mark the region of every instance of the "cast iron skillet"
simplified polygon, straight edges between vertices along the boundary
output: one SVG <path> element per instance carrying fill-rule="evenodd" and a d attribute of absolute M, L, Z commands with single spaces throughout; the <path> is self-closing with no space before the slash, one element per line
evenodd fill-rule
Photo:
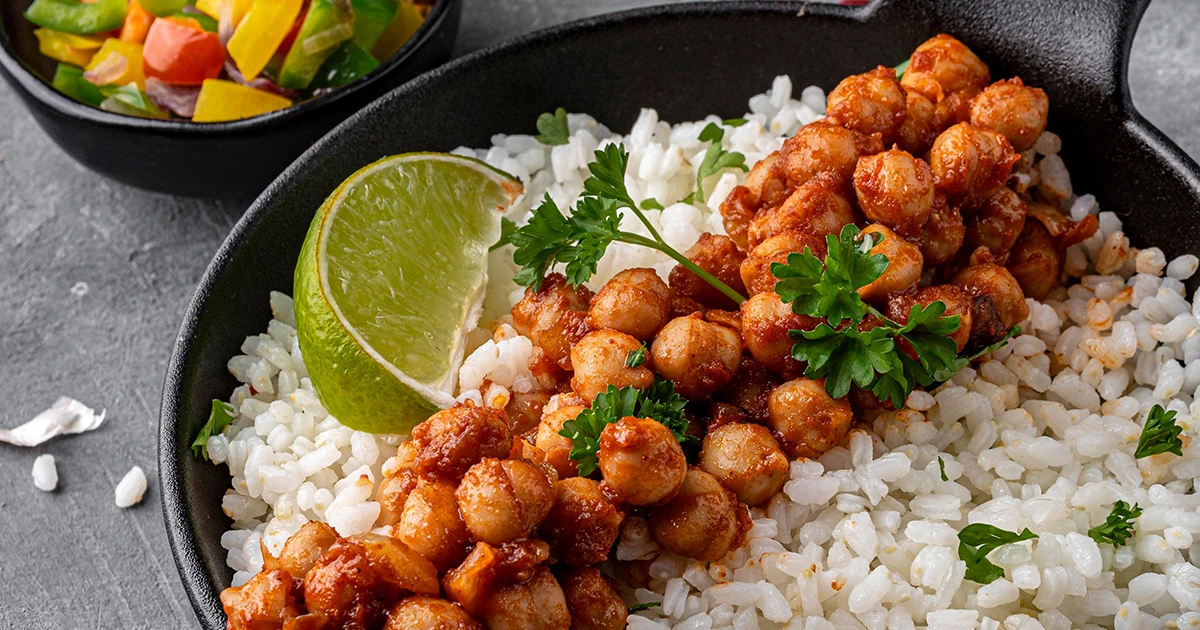
<path fill-rule="evenodd" d="M 208 629 L 222 628 L 224 619 L 217 595 L 231 580 L 218 539 L 229 523 L 219 509 L 229 478 L 225 468 L 197 462 L 187 447 L 208 416 L 211 398 L 226 398 L 235 384 L 224 368 L 246 336 L 259 333 L 269 320 L 268 291 L 291 292 L 293 267 L 313 213 L 329 193 L 353 171 L 384 156 L 401 152 L 487 146 L 492 133 L 532 133 L 536 116 L 557 106 L 592 114 L 615 129 L 628 130 L 642 106 L 655 106 L 665 121 L 693 120 L 709 113 L 732 117 L 744 113 L 748 96 L 765 91 L 774 76 L 788 72 L 796 85 L 818 84 L 828 90 L 847 75 L 903 61 L 919 42 L 942 31 L 958 35 L 990 65 L 994 79 L 1019 74 L 1027 83 L 1045 88 L 1051 98 L 1051 128 L 1064 138 L 1064 155 L 1077 189 L 1096 194 L 1102 208 L 1119 212 L 1135 244 L 1155 243 L 1170 256 L 1200 251 L 1200 167 L 1133 110 L 1126 82 L 1128 54 L 1136 26 L 1149 0 L 884 0 L 865 7 L 739 0 L 643 9 L 560 26 L 466 57 L 421 77 L 378 100 L 316 144 L 271 185 L 236 226 L 204 276 L 182 326 L 166 378 L 161 412 L 159 469 L 168 534 L 184 584 L 197 613 Z"/>
<path fill-rule="evenodd" d="M 82 104 L 58 92 L 49 85 L 57 63 L 40 54 L 33 32 L 36 27 L 22 16 L 33 0 L 0 0 L 0 72 L 28 107 L 37 122 L 62 149 L 84 165 L 107 176 L 141 188 L 187 196 L 248 200 L 259 193 L 289 164 L 329 130 L 390 89 L 447 60 L 456 36 L 462 0 L 438 0 L 418 32 L 392 57 L 368 75 L 333 92 L 278 112 L 239 121 L 215 123 L 145 119 L 114 114 Z"/>

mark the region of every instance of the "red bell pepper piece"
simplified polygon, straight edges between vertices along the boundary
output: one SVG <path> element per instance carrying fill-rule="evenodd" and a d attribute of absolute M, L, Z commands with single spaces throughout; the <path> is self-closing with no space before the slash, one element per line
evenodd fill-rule
<path fill-rule="evenodd" d="M 167 83 L 181 85 L 201 85 L 205 79 L 214 79 L 219 76 L 224 66 L 226 54 L 217 34 L 205 31 L 171 19 L 157 19 L 151 25 L 143 48 L 143 59 L 144 71 L 147 77 L 155 77 Z"/>

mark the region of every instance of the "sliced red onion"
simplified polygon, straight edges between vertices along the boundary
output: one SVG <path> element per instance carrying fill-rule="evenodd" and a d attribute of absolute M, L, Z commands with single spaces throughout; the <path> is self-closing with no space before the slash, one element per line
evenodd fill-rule
<path fill-rule="evenodd" d="M 218 6 L 218 35 L 220 43 L 225 46 L 232 37 L 237 26 L 234 22 L 233 16 L 234 8 L 234 0 L 221 0 Z"/>
<path fill-rule="evenodd" d="M 308 55 L 314 55 L 334 47 L 353 36 L 353 28 L 348 24 L 343 23 L 312 35 L 304 39 L 302 43 L 303 49 Z"/>
<path fill-rule="evenodd" d="M 281 96 L 293 100 L 298 100 L 300 97 L 300 91 L 281 87 L 266 77 L 261 76 L 249 81 L 244 77 L 232 61 L 226 60 L 225 69 L 231 80 L 245 86 L 250 87 Z"/>
<path fill-rule="evenodd" d="M 200 86 L 186 86 L 172 85 L 150 76 L 145 83 L 145 92 L 152 102 L 159 107 L 170 111 L 182 117 L 191 118 L 194 113 L 200 90 Z"/>
<path fill-rule="evenodd" d="M 102 86 L 115 83 L 128 69 L 129 61 L 122 55 L 113 51 L 93 68 L 83 73 L 83 78 L 94 85 Z"/>

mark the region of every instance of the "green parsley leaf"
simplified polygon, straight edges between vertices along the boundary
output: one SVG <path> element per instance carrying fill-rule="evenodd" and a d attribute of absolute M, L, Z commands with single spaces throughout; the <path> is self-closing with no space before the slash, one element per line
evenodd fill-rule
<path fill-rule="evenodd" d="M 608 245 L 619 237 L 620 214 L 611 200 L 592 197 L 581 198 L 571 218 L 567 220 L 548 194 L 541 205 L 533 211 L 529 223 L 512 234 L 510 240 L 517 247 L 513 257 L 514 262 L 522 267 L 513 280 L 518 284 L 539 290 L 546 273 L 557 263 L 565 263 L 567 280 L 574 286 L 582 284 L 593 274 Z"/>
<path fill-rule="evenodd" d="M 628 154 L 624 149 L 623 145 L 609 144 L 594 153 L 595 160 L 587 166 L 592 175 L 584 182 L 585 195 L 610 199 L 620 206 L 631 208 L 637 208 L 636 204 L 629 195 L 624 179 L 628 161 Z"/>
<path fill-rule="evenodd" d="M 628 610 L 629 614 L 643 611 L 648 610 L 655 607 L 661 606 L 662 602 L 648 602 L 646 603 L 638 604 L 634 606 L 629 607 Z"/>
<path fill-rule="evenodd" d="M 640 207 L 643 210 L 663 210 L 664 206 L 655 198 L 647 198 L 641 202 Z"/>
<path fill-rule="evenodd" d="M 944 316 L 946 306 L 943 302 L 937 301 L 927 306 L 915 304 L 911 307 L 907 323 L 896 333 L 909 343 L 916 352 L 921 364 L 923 374 L 929 374 L 936 381 L 949 380 L 960 368 L 956 342 L 949 336 L 956 331 L 960 323 L 960 316 Z M 919 380 L 919 376 L 913 375 L 913 380 Z"/>
<path fill-rule="evenodd" d="M 893 68 L 895 69 L 897 80 L 901 79 L 908 68 L 910 63 L 911 59 L 907 59 Z"/>
<path fill-rule="evenodd" d="M 942 481 L 947 482 L 949 481 L 948 477 L 945 471 L 945 463 L 942 457 L 939 456 L 937 459 L 939 467 L 940 477 Z"/>
<path fill-rule="evenodd" d="M 866 316 L 868 308 L 856 291 L 878 278 L 888 266 L 888 258 L 880 254 L 870 254 L 869 249 L 879 242 L 877 238 L 860 239 L 858 230 L 853 224 L 844 226 L 839 236 L 827 235 L 828 253 L 823 264 L 806 248 L 803 254 L 790 253 L 786 264 L 772 263 L 771 271 L 781 281 L 776 284 L 776 292 L 784 303 L 792 303 L 794 313 L 826 318 L 830 325 L 836 327 L 846 320 L 856 324 Z"/>
<path fill-rule="evenodd" d="M 1134 522 L 1142 513 L 1142 509 L 1135 503 L 1132 508 L 1125 502 L 1118 499 L 1111 510 L 1104 523 L 1088 530 L 1088 536 L 1098 543 L 1108 543 L 1115 547 L 1123 546 L 1133 534 Z"/>
<path fill-rule="evenodd" d="M 705 179 L 727 168 L 739 168 L 744 171 L 748 171 L 749 167 L 745 163 L 745 156 L 739 152 L 725 151 L 721 145 L 724 134 L 724 130 L 715 123 L 710 123 L 700 132 L 699 139 L 703 142 L 711 142 L 698 169 L 697 178 L 697 185 L 694 200 L 705 201 L 703 185 Z"/>
<path fill-rule="evenodd" d="M 208 460 L 207 443 L 209 437 L 220 434 L 229 426 L 236 416 L 236 411 L 232 404 L 213 398 L 209 419 L 202 428 L 191 446 L 195 457 L 199 459 Z"/>
<path fill-rule="evenodd" d="M 1020 335 L 1023 331 L 1020 326 L 1012 326 L 1003 338 L 971 355 L 967 359 L 968 363 L 985 355 L 996 351 L 1005 346 L 1011 340 Z"/>
<path fill-rule="evenodd" d="M 1004 575 L 1004 570 L 992 563 L 986 557 L 990 552 L 1004 545 L 1037 538 L 1028 528 L 1019 533 L 1010 532 L 991 525 L 976 523 L 965 527 L 958 534 L 960 542 L 958 551 L 960 559 L 967 564 L 966 579 L 983 584 L 988 584 Z"/>
<path fill-rule="evenodd" d="M 848 395 L 852 382 L 863 388 L 871 388 L 877 371 L 886 372 L 892 369 L 894 357 L 893 350 L 895 345 L 886 328 L 878 327 L 866 332 L 861 332 L 851 326 L 837 331 L 824 322 L 811 331 L 789 331 L 789 335 L 798 342 L 793 346 L 793 356 L 798 360 L 808 362 L 805 375 L 809 379 L 825 378 L 825 388 L 831 397 L 840 398 Z"/>
<path fill-rule="evenodd" d="M 501 217 L 501 234 L 498 240 L 488 250 L 493 251 L 505 245 L 510 244 L 512 235 L 518 228 L 515 222 L 505 217 Z"/>
<path fill-rule="evenodd" d="M 683 413 L 687 400 L 675 392 L 673 383 L 660 377 L 656 377 L 653 385 L 642 393 L 637 415 L 639 417 L 655 419 L 672 431 L 676 439 L 683 445 L 687 445 L 698 440 L 693 436 L 688 434 L 689 424 Z"/>
<path fill-rule="evenodd" d="M 715 123 L 708 123 L 702 130 L 698 137 L 701 142 L 720 142 L 723 138 L 724 134 L 724 130 Z"/>
<path fill-rule="evenodd" d="M 539 134 L 536 138 L 540 143 L 547 145 L 562 145 L 568 143 L 570 136 L 566 110 L 560 106 L 552 113 L 543 113 L 538 118 L 536 124 Z"/>
<path fill-rule="evenodd" d="M 723 121 L 723 124 L 735 128 L 739 127 L 746 124 L 748 120 L 744 118 L 733 118 L 731 119 L 727 119 Z"/>
<path fill-rule="evenodd" d="M 696 199 L 696 192 L 694 191 L 690 193 L 679 202 L 689 204 L 694 204 Z"/>
<path fill-rule="evenodd" d="M 1151 409 L 1145 423 L 1134 454 L 1135 460 L 1166 452 L 1182 456 L 1183 441 L 1178 437 L 1182 432 L 1182 428 L 1175 424 L 1176 411 L 1167 411 L 1161 406 L 1156 404 Z"/>
<path fill-rule="evenodd" d="M 635 368 L 645 364 L 647 357 L 647 346 L 643 343 L 640 347 L 630 351 L 627 354 L 625 362 L 625 366 L 631 368 Z"/>

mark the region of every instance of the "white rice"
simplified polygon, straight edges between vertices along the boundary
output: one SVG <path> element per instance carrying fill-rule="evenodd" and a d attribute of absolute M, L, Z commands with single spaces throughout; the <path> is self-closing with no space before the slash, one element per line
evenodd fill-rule
<path fill-rule="evenodd" d="M 119 482 L 114 491 L 115 504 L 121 508 L 128 508 L 141 502 L 147 487 L 147 479 L 143 469 L 135 465 Z"/>
<path fill-rule="evenodd" d="M 32 475 L 34 484 L 37 489 L 47 492 L 53 491 L 57 487 L 58 479 L 55 458 L 53 455 L 45 454 L 35 458 L 32 469 Z"/>
<path fill-rule="evenodd" d="M 1145 416 L 1155 403 L 1175 411 L 1186 443 L 1196 438 L 1200 399 L 1200 299 L 1188 302 L 1182 283 L 1196 272 L 1200 261 L 1190 254 L 1169 261 L 1158 248 L 1132 249 L 1115 214 L 1100 211 L 1093 196 L 1074 197 L 1058 137 L 1047 132 L 1028 155 L 1037 165 L 1020 175 L 1024 183 L 1069 197 L 1062 208 L 1076 220 L 1098 213 L 1101 230 L 1067 252 L 1067 270 L 1082 281 L 1031 306 L 1021 337 L 932 392 L 913 392 L 902 411 L 884 413 L 817 461 L 794 461 L 786 488 L 763 509 L 754 509 L 749 543 L 718 562 L 705 564 L 661 551 L 642 518 L 628 518 L 615 554 L 618 560 L 649 560 L 650 588 L 625 589 L 629 603 L 662 603 L 630 618 L 629 628 L 690 630 L 943 628 L 1031 630 L 1177 628 L 1200 626 L 1200 453 L 1132 458 Z M 297 346 L 289 297 L 272 294 L 273 317 L 266 334 L 249 338 L 228 368 L 242 383 L 229 400 L 240 413 L 228 430 L 207 444 L 213 460 L 228 464 L 234 481 L 222 507 L 235 523 L 221 539 L 238 585 L 261 569 L 260 538 L 276 554 L 288 536 L 310 519 L 328 520 L 343 536 L 371 531 L 380 508 L 370 497 L 401 437 L 355 433 L 327 415 L 314 393 Z M 635 200 L 652 197 L 666 204 L 694 190 L 701 128 L 718 117 L 671 126 L 645 108 L 627 136 L 617 136 L 586 115 L 571 114 L 569 144 L 546 148 L 528 135 L 494 136 L 490 149 L 457 149 L 522 178 L 527 191 L 508 213 L 519 225 L 528 220 L 530 206 L 548 193 L 565 211 L 580 193 L 593 150 L 619 140 L 631 152 L 626 181 Z M 783 139 L 824 112 L 824 93 L 809 86 L 794 100 L 789 78 L 777 77 L 769 92 L 752 97 L 746 125 L 726 128 L 724 147 L 744 153 L 749 165 L 779 148 Z M 530 343 L 507 326 L 472 332 L 472 349 L 460 373 L 464 398 L 502 407 L 510 392 L 528 389 Z M 645 213 L 672 246 L 684 251 L 704 232 L 723 233 L 718 203 L 745 175 L 729 170 L 705 184 L 709 198 Z M 990 556 L 1006 575 L 987 586 L 964 580 L 966 566 L 958 557 L 958 531 L 970 523 L 988 523 L 1013 532 L 1029 527 L 1039 538 L 1002 547 Z M 620 269 L 647 265 L 665 277 L 674 263 L 659 252 L 613 243 L 590 283 L 596 289 Z M 1087 530 L 1103 521 L 1117 499 L 1144 509 L 1129 543 L 1117 550 L 1089 539 Z M 522 293 L 511 282 L 511 251 L 493 253 L 485 321 L 499 319 Z M 621 228 L 642 234 L 645 226 L 628 216 Z"/>

